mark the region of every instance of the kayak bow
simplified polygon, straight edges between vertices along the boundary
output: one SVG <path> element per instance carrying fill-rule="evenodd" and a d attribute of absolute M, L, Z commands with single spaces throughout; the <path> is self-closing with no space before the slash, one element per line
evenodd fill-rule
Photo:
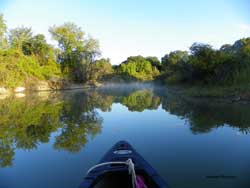
<path fill-rule="evenodd" d="M 119 141 L 105 154 L 98 164 L 91 168 L 88 172 L 86 176 L 80 186 L 80 188 L 126 188 L 169 188 L 165 181 L 163 180 L 151 166 L 151 165 L 144 160 L 127 141 Z"/>

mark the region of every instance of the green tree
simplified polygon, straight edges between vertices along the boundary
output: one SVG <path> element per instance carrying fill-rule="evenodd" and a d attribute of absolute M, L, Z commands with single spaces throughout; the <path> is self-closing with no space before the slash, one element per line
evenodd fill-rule
<path fill-rule="evenodd" d="M 161 70 L 161 63 L 157 57 L 153 56 L 149 56 L 145 58 L 147 59 L 146 60 L 150 62 L 152 66 L 156 67 L 158 70 Z"/>
<path fill-rule="evenodd" d="M 189 56 L 188 52 L 184 51 L 176 50 L 178 51 L 169 52 L 171 53 L 167 54 L 163 57 L 162 58 L 162 77 L 166 79 L 164 80 L 169 83 L 183 82 L 189 80 L 191 76 L 190 77 L 191 71 L 189 63 L 188 65 Z"/>
<path fill-rule="evenodd" d="M 120 73 L 130 75 L 128 76 L 133 77 L 140 80 L 153 80 L 154 77 L 158 75 L 159 75 L 159 71 L 156 67 L 152 67 L 151 62 L 147 60 L 144 57 L 140 56 L 130 56 L 132 57 L 128 57 L 127 60 L 120 65 L 119 70 Z"/>
<path fill-rule="evenodd" d="M 250 38 L 244 38 L 239 40 L 237 40 L 233 45 L 226 47 L 226 51 L 224 46 L 221 48 L 220 53 L 221 58 L 220 58 L 223 64 L 220 66 L 216 72 L 219 72 L 220 77 L 222 81 L 222 83 L 229 85 L 249 84 L 250 78 Z"/>
<path fill-rule="evenodd" d="M 12 48 L 17 49 L 21 51 L 23 50 L 23 44 L 30 40 L 31 40 L 32 36 L 32 32 L 31 28 L 27 28 L 22 26 L 22 27 L 15 28 L 10 30 L 10 34 L 9 37 L 10 43 Z"/>
<path fill-rule="evenodd" d="M 60 63 L 64 72 L 69 74 L 71 79 L 75 81 L 81 82 L 89 80 L 89 75 L 87 74 L 90 68 L 90 64 L 94 62 L 94 60 L 99 54 L 99 46 L 98 41 L 90 37 L 86 37 L 85 34 L 80 27 L 77 26 L 73 23 L 66 23 L 62 25 L 50 27 L 49 31 L 51 34 L 54 40 L 56 40 L 60 49 L 60 52 L 58 56 L 59 63 Z"/>
<path fill-rule="evenodd" d="M 113 74 L 113 69 L 109 59 L 101 58 L 103 59 L 96 60 L 91 66 L 91 71 L 90 76 L 91 80 L 99 80 L 104 79 L 104 78 Z"/>
<path fill-rule="evenodd" d="M 47 42 L 44 35 L 40 34 L 38 34 L 27 40 L 23 43 L 23 47 L 22 47 L 24 55 L 34 55 L 36 56 L 38 61 L 40 65 L 44 65 L 48 63 L 49 58 L 53 58 L 54 60 L 54 56 L 53 49 Z"/>
<path fill-rule="evenodd" d="M 207 83 L 214 79 L 214 71 L 220 62 L 220 60 L 218 57 L 218 52 L 212 48 L 213 47 L 207 44 L 195 43 L 190 47 L 190 50 L 191 54 L 189 63 L 191 63 L 193 70 L 192 75 L 194 80 L 195 80 Z"/>
<path fill-rule="evenodd" d="M 232 47 L 232 51 L 236 53 L 237 55 L 238 53 L 239 59 L 240 57 L 242 61 L 244 59 L 247 60 L 250 64 L 250 37 L 246 38 L 244 38 L 237 41 L 236 41 Z"/>
<path fill-rule="evenodd" d="M 167 67 L 168 66 L 177 65 L 181 63 L 186 63 L 188 60 L 189 56 L 187 51 L 183 51 L 177 50 L 178 51 L 174 51 L 169 54 L 165 55 L 162 59 L 162 62 L 163 66 Z"/>
<path fill-rule="evenodd" d="M 5 48 L 7 45 L 7 40 L 5 36 L 7 30 L 7 26 L 2 14 L 0 14 L 0 48 Z"/>

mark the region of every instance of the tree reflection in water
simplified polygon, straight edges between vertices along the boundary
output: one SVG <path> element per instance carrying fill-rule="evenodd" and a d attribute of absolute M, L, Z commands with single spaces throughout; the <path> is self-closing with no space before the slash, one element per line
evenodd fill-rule
<path fill-rule="evenodd" d="M 88 139 L 88 136 L 94 136 L 101 131 L 102 118 L 100 117 L 95 109 L 95 101 L 91 96 L 77 93 L 75 94 L 59 94 L 55 96 L 51 96 L 44 100 L 36 96 L 31 96 L 24 98 L 16 98 L 12 97 L 0 101 L 0 164 L 2 167 L 11 165 L 14 157 L 15 149 L 18 148 L 28 150 L 35 149 L 39 143 L 45 143 L 49 142 L 51 133 L 56 132 L 60 133 L 56 137 L 54 145 L 55 149 L 61 149 L 73 152 L 79 151 L 86 143 Z"/>
<path fill-rule="evenodd" d="M 52 132 L 57 132 L 53 145 L 56 150 L 65 150 L 71 152 L 78 152 L 84 147 L 90 137 L 93 137 L 101 132 L 103 118 L 99 115 L 98 110 L 106 112 L 111 111 L 113 103 L 119 103 L 127 107 L 129 111 L 136 111 L 141 112 L 145 110 L 156 110 L 160 107 L 169 113 L 185 119 L 193 134 L 207 133 L 216 128 L 227 125 L 238 129 L 241 133 L 248 134 L 250 131 L 250 113 L 249 106 L 236 104 L 218 103 L 207 100 L 197 100 L 185 98 L 170 94 L 163 89 L 145 88 L 125 90 L 112 88 L 98 90 L 80 91 L 76 92 L 48 93 L 42 96 L 32 95 L 21 98 L 10 97 L 0 100 L 0 166 L 3 167 L 12 165 L 15 153 L 15 149 L 21 149 L 28 150 L 35 149 L 41 143 L 48 143 Z"/>
<path fill-rule="evenodd" d="M 194 134 L 207 133 L 218 127 L 228 126 L 233 128 L 237 128 L 240 133 L 246 134 L 250 133 L 250 109 L 249 105 L 234 104 L 230 103 L 214 101 L 208 99 L 204 99 L 200 100 L 187 98 L 181 98 L 177 96 L 173 96 L 163 97 L 162 100 L 162 108 L 174 115 L 176 115 L 187 120 L 190 129 Z"/>

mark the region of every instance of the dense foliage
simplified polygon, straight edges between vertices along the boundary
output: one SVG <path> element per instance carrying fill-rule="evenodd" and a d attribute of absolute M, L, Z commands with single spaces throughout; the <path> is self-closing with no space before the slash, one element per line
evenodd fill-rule
<path fill-rule="evenodd" d="M 34 35 L 31 28 L 19 27 L 11 29 L 7 32 L 7 26 L 2 14 L 0 16 L 0 87 L 14 88 L 18 86 L 28 86 L 27 83 L 35 83 L 39 80 L 45 80 L 47 81 L 52 80 L 65 79 L 69 81 L 84 83 L 92 79 L 99 79 L 106 74 L 111 74 L 113 70 L 109 60 L 104 59 L 96 60 L 96 58 L 100 53 L 98 41 L 90 37 L 86 37 L 85 33 L 79 27 L 72 23 L 66 23 L 60 26 L 54 26 L 49 28 L 49 32 L 51 33 L 53 39 L 57 41 L 58 45 L 58 48 L 53 47 L 52 45 L 48 44 L 43 34 L 38 34 Z"/>
<path fill-rule="evenodd" d="M 59 26 L 53 26 L 49 28 L 49 32 L 57 43 L 57 47 L 48 44 L 43 34 L 38 34 L 34 35 L 31 28 L 19 27 L 7 30 L 7 26 L 2 14 L 0 17 L 0 87 L 4 87 L 13 88 L 17 86 L 24 86 L 31 80 L 35 81 L 40 80 L 57 80 L 64 79 L 72 82 L 85 83 L 100 81 L 147 81 L 158 80 L 168 84 L 175 84 L 180 83 L 200 85 L 236 85 L 249 83 L 250 79 L 250 38 L 244 38 L 237 41 L 232 45 L 227 44 L 218 49 L 214 49 L 209 44 L 195 43 L 191 46 L 189 51 L 184 51 L 178 50 L 167 54 L 159 61 L 157 57 L 150 56 L 146 57 L 140 56 L 130 56 L 125 61 L 118 65 L 112 66 L 109 59 L 97 59 L 100 55 L 99 45 L 98 41 L 86 35 L 81 28 L 73 23 L 69 22 Z"/>
<path fill-rule="evenodd" d="M 232 45 L 224 45 L 218 50 L 213 49 L 210 45 L 205 44 L 195 43 L 190 47 L 190 52 L 180 51 L 171 52 L 169 55 L 165 55 L 162 59 L 162 77 L 166 82 L 171 83 L 175 83 L 208 84 L 220 84 L 227 85 L 242 84 L 249 83 L 250 79 L 250 38 L 244 38 L 237 41 Z"/>
<path fill-rule="evenodd" d="M 130 56 L 132 57 L 128 57 L 127 60 L 122 63 L 121 64 L 118 69 L 118 73 L 121 74 L 128 75 L 129 77 L 133 77 L 139 80 L 152 80 L 161 73 L 159 71 L 157 68 L 157 65 L 159 65 L 158 59 L 150 58 L 148 58 L 148 59 L 141 56 Z"/>
<path fill-rule="evenodd" d="M 3 86 L 11 88 L 18 86 L 23 86 L 31 80 L 35 81 L 38 80 L 48 80 L 52 78 L 56 78 L 61 77 L 61 72 L 59 66 L 56 62 L 56 60 L 53 47 L 46 42 L 45 36 L 41 34 L 35 35 L 34 36 L 30 28 L 21 27 L 12 29 L 7 34 L 7 27 L 2 15 L 0 15 L 0 75 L 0 86 Z"/>
<path fill-rule="evenodd" d="M 95 57 L 99 54 L 99 47 L 98 42 L 94 39 L 86 37 L 84 32 L 78 26 L 73 23 L 66 23 L 60 26 L 54 26 L 49 29 L 49 31 L 52 35 L 53 39 L 57 41 L 59 49 L 58 60 L 64 73 L 68 74 L 70 79 L 77 82 L 83 82 L 88 80 L 88 72 L 90 68 L 90 64 L 94 61 Z"/>

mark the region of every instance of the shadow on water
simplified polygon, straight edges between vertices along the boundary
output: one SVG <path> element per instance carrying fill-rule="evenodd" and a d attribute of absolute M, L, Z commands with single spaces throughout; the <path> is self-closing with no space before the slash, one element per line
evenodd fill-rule
<path fill-rule="evenodd" d="M 16 149 L 31 150 L 37 148 L 38 144 L 43 143 L 48 143 L 52 133 L 56 133 L 53 145 L 54 149 L 59 150 L 65 150 L 71 152 L 78 152 L 84 147 L 88 140 L 101 132 L 103 119 L 98 112 L 100 110 L 104 112 L 111 111 L 113 103 L 119 103 L 126 107 L 130 111 L 134 111 L 141 112 L 145 110 L 154 110 L 161 108 L 167 112 L 186 120 L 191 132 L 195 134 L 207 133 L 219 127 L 228 126 L 235 128 L 240 132 L 246 134 L 250 133 L 250 111 L 248 105 L 219 103 L 207 100 L 197 100 L 182 98 L 182 97 L 170 94 L 167 90 L 151 86 L 143 87 L 137 85 L 129 88 L 112 86 L 96 90 L 80 91 L 72 91 L 57 93 L 42 93 L 32 94 L 19 98 L 14 96 L 5 98 L 0 100 L 0 166 L 4 167 L 12 165 Z"/>

